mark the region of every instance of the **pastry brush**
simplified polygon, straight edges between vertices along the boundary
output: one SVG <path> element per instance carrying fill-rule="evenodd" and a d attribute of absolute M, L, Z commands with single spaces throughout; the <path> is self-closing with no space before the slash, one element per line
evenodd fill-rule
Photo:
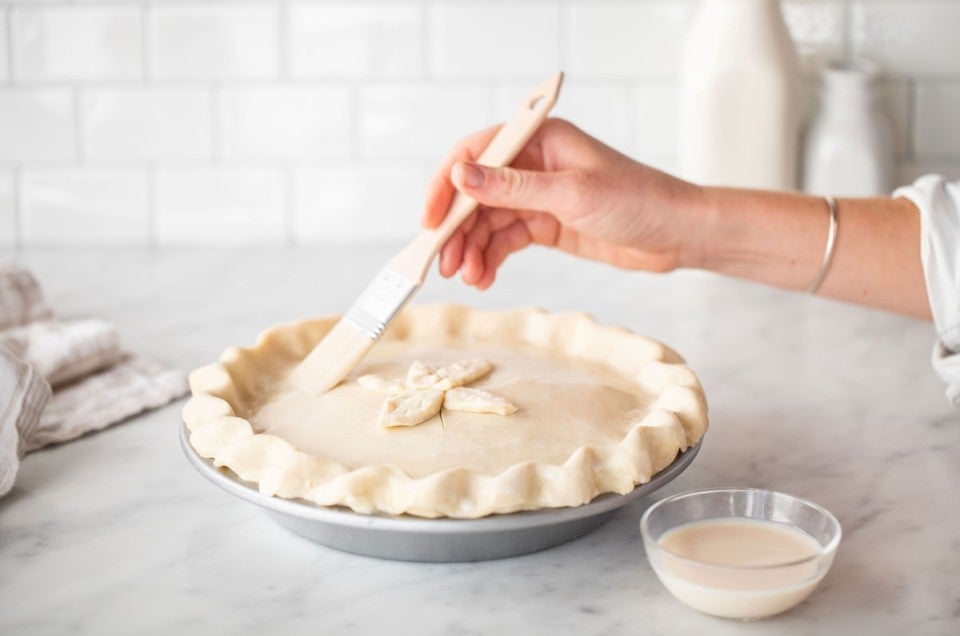
<path fill-rule="evenodd" d="M 461 193 L 456 193 L 442 223 L 436 228 L 423 230 L 402 250 L 391 259 L 320 343 L 311 351 L 290 376 L 291 383 L 297 388 L 321 393 L 330 390 L 351 373 L 397 315 L 422 285 L 431 264 L 442 247 L 460 225 L 477 207 L 477 201 Z M 533 90 L 524 100 L 518 110 L 501 128 L 476 160 L 480 164 L 497 167 L 509 165 L 546 118 L 557 98 L 563 76 L 561 71 Z"/>

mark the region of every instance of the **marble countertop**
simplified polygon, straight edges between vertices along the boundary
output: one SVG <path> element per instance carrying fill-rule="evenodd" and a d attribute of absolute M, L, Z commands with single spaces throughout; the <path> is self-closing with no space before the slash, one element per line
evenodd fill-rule
<path fill-rule="evenodd" d="M 925 323 L 688 271 L 662 276 L 624 272 L 543 251 L 530 251 L 509 262 L 498 283 L 484 294 L 432 276 L 418 300 L 450 299 L 489 309 L 536 305 L 552 310 L 582 310 L 663 341 L 682 353 L 703 381 L 711 407 L 711 428 L 690 470 L 654 497 L 695 488 L 725 485 L 767 487 L 809 498 L 829 508 L 840 520 L 845 534 L 830 575 L 807 602 L 785 615 L 759 623 L 738 623 L 702 616 L 678 604 L 658 583 L 644 557 L 637 523 L 650 498 L 634 502 L 589 536 L 541 553 L 500 561 L 458 564 L 421 564 L 384 561 L 339 553 L 291 535 L 256 508 L 215 488 L 190 467 L 177 444 L 182 401 L 82 439 L 26 456 L 13 493 L 0 501 L 0 634 L 86 634 L 191 633 L 592 634 L 943 634 L 960 632 L 960 417 L 946 405 L 941 384 L 928 365 L 933 327 Z M 14 257 L 34 270 L 61 315 L 104 317 L 118 324 L 127 347 L 188 370 L 212 360 L 228 345 L 251 343 L 259 331 L 273 323 L 342 310 L 391 252 L 388 248 L 327 248 L 309 250 L 26 252 Z"/>

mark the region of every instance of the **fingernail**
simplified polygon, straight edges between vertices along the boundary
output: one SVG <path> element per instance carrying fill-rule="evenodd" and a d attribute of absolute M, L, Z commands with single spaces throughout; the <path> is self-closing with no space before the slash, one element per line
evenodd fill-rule
<path fill-rule="evenodd" d="M 461 185 L 471 188 L 479 188 L 483 186 L 485 178 L 482 170 L 474 164 L 460 161 L 456 164 L 457 172 L 454 176 L 456 181 Z"/>

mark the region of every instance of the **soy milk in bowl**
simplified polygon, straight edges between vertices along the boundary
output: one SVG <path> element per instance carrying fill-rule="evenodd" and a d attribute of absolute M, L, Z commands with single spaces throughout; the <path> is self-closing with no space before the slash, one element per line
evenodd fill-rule
<path fill-rule="evenodd" d="M 749 620 L 773 616 L 794 607 L 811 593 L 830 568 L 841 534 L 839 523 L 829 512 L 813 503 L 780 493 L 751 489 L 715 489 L 681 494 L 657 502 L 646 511 L 641 521 L 641 532 L 648 558 L 659 579 L 678 600 L 697 610 L 715 616 Z"/>

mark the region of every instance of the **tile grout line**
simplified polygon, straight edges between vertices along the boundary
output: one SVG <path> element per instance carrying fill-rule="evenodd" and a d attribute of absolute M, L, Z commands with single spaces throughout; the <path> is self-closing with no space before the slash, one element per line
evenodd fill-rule
<path fill-rule="evenodd" d="M 362 143 L 361 118 L 359 114 L 362 106 L 363 100 L 362 92 L 364 87 L 360 80 L 354 80 L 348 84 L 348 99 L 351 106 L 348 117 L 349 141 L 348 158 L 351 162 L 358 163 L 365 154 L 362 150 Z"/>
<path fill-rule="evenodd" d="M 435 2 L 428 0 L 419 5 L 421 16 L 421 25 L 422 33 L 420 47 L 421 60 L 420 63 L 420 73 L 424 83 L 436 83 L 435 73 L 433 66 L 429 61 L 433 58 L 432 54 L 435 47 L 435 29 L 437 19 Z"/>
<path fill-rule="evenodd" d="M 71 115 L 74 128 L 74 161 L 77 166 L 81 166 L 85 163 L 84 159 L 86 152 L 84 145 L 82 128 L 81 101 L 81 95 L 86 91 L 78 84 L 71 86 L 71 106 L 72 110 Z"/>
<path fill-rule="evenodd" d="M 223 162 L 222 141 L 223 135 L 221 118 L 219 116 L 222 109 L 223 91 L 221 82 L 212 82 L 209 86 L 210 105 L 209 103 L 211 145 L 210 152 L 210 161 L 214 166 L 218 166 Z"/>
<path fill-rule="evenodd" d="M 294 160 L 288 160 L 283 163 L 281 168 L 283 204 L 282 209 L 284 232 L 284 245 L 290 247 L 297 245 L 295 216 L 294 211 L 293 182 L 294 183 Z"/>
<path fill-rule="evenodd" d="M 150 22 L 153 6 L 145 4 L 141 6 L 140 16 L 141 24 L 141 77 L 141 85 L 149 85 L 152 73 L 151 70 L 153 61 L 150 43 Z"/>
<path fill-rule="evenodd" d="M 852 32 L 853 28 L 852 19 L 852 0 L 843 0 L 843 14 L 842 18 L 843 22 L 842 40 L 841 47 L 842 56 L 844 61 L 849 61 L 852 56 Z"/>
<path fill-rule="evenodd" d="M 289 1 L 277 5 L 277 44 L 278 74 L 278 83 L 288 83 L 292 75 L 291 60 L 291 50 L 289 37 L 291 22 L 290 13 L 291 9 Z"/>
<path fill-rule="evenodd" d="M 289 85 L 292 74 L 292 57 L 290 37 L 291 25 L 291 6 L 289 2 L 283 2 L 278 5 L 277 30 L 278 84 Z M 293 209 L 293 160 L 287 159 L 280 163 L 282 205 L 281 210 L 283 230 L 283 244 L 288 247 L 295 246 L 295 227 Z"/>
<path fill-rule="evenodd" d="M 24 222 L 23 218 L 24 214 L 21 194 L 22 190 L 21 184 L 23 167 L 22 165 L 16 165 L 13 170 L 13 198 L 14 216 L 13 220 L 14 224 L 14 245 L 16 249 L 23 249 L 25 240 L 23 229 L 24 229 Z"/>
<path fill-rule="evenodd" d="M 6 41 L 5 46 L 7 73 L 7 84 L 13 84 L 14 74 L 14 61 L 13 22 L 13 10 L 12 6 L 6 6 L 3 11 L 5 22 L 5 31 Z"/>
<path fill-rule="evenodd" d="M 639 101 L 637 95 L 638 88 L 636 85 L 624 86 L 624 102 L 629 114 L 627 120 L 627 130 L 625 131 L 624 150 L 627 156 L 633 158 L 639 155 L 640 144 L 639 137 Z"/>
<path fill-rule="evenodd" d="M 569 28 L 567 12 L 567 5 L 562 2 L 557 2 L 555 15 L 557 36 L 556 41 L 556 57 L 558 70 L 566 73 L 567 59 L 566 52 L 569 32 Z"/>
<path fill-rule="evenodd" d="M 487 108 L 488 110 L 487 117 L 490 122 L 499 123 L 501 118 L 498 115 L 498 106 L 501 100 L 500 96 L 503 91 L 502 84 L 494 80 L 489 80 L 484 87 L 487 93 Z M 467 131 L 462 134 L 469 134 Z"/>
<path fill-rule="evenodd" d="M 291 84 L 290 80 L 293 74 L 292 69 L 291 45 L 289 36 L 291 28 L 291 7 L 289 2 L 281 2 L 277 7 L 277 73 L 278 79 L 277 84 L 282 86 Z M 282 200 L 281 211 L 283 230 L 283 245 L 290 247 L 296 244 L 293 204 L 293 160 L 287 159 L 279 163 L 281 182 L 281 192 Z"/>
<path fill-rule="evenodd" d="M 149 248 L 154 249 L 158 247 L 157 233 L 156 228 L 158 214 L 157 213 L 158 209 L 156 193 L 157 191 L 157 167 L 155 161 L 149 161 L 146 165 L 147 225 L 148 232 L 147 237 L 147 243 Z"/>
<path fill-rule="evenodd" d="M 277 78 L 152 78 L 145 82 L 140 79 L 93 79 L 65 77 L 61 79 L 21 80 L 8 82 L 19 88 L 62 88 L 68 84 L 82 84 L 85 88 L 118 89 L 148 86 L 162 88 L 203 88 L 215 81 L 243 88 L 267 88 L 281 86 L 332 88 L 347 86 L 352 82 L 366 82 L 372 85 L 387 84 L 409 87 L 440 87 L 461 88 L 492 79 L 468 75 L 458 75 L 443 78 L 406 76 L 390 77 L 365 76 L 361 77 L 344 76 L 323 78 L 293 77 L 281 80 Z M 674 76 L 663 74 L 636 76 L 610 74 L 606 75 L 577 73 L 574 78 L 578 83 L 615 87 L 636 84 L 662 85 L 676 82 Z M 955 73 L 929 72 L 890 72 L 885 75 L 886 79 L 918 79 L 930 83 L 947 84 L 960 82 L 960 71 Z M 539 74 L 525 74 L 506 77 L 499 80 L 508 83 L 528 82 L 544 78 Z"/>

